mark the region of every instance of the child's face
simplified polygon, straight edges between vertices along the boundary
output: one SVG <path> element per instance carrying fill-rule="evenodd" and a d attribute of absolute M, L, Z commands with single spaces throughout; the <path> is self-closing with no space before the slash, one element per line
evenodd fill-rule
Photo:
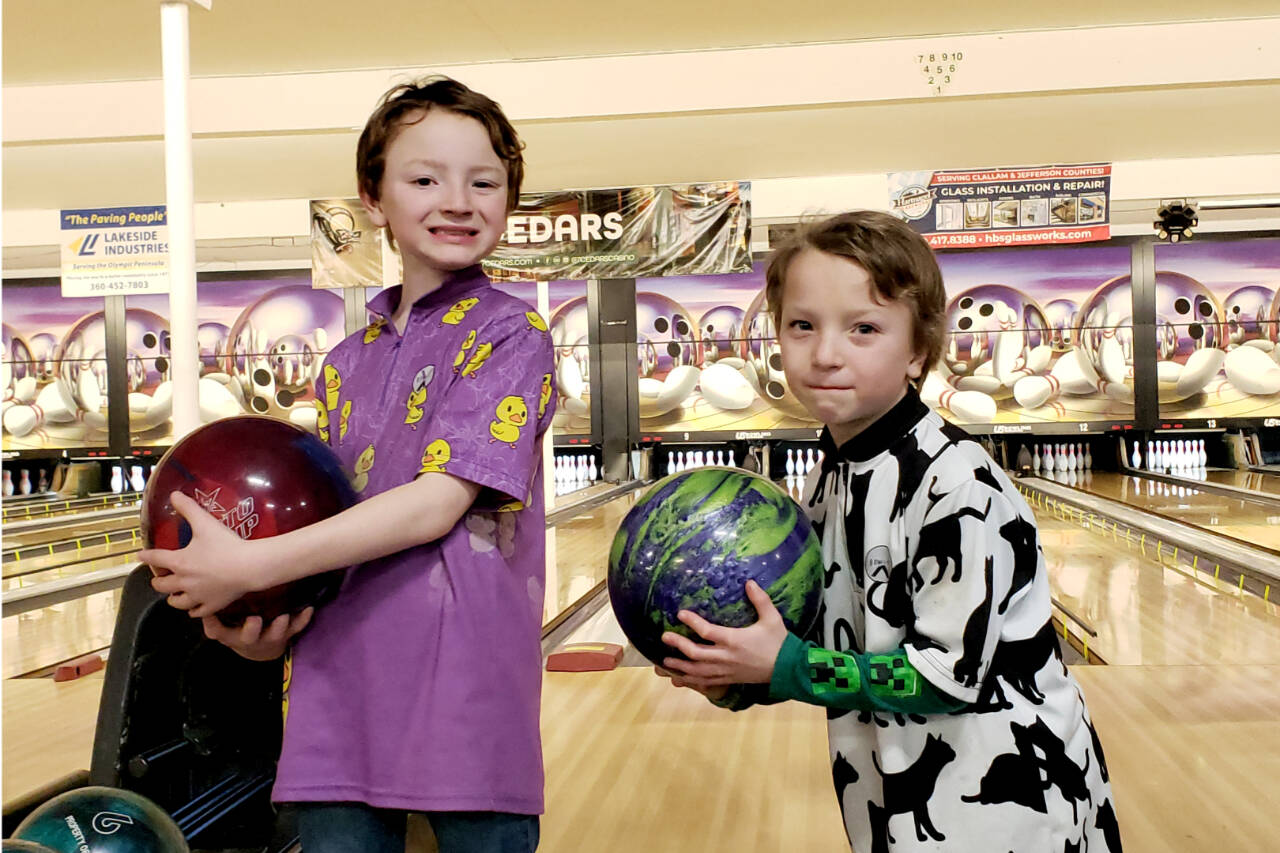
<path fill-rule="evenodd" d="M 507 175 L 505 166 L 495 152 L 485 128 L 478 120 L 442 109 L 432 109 L 420 120 L 402 127 L 388 147 L 379 200 L 364 198 L 374 224 L 389 227 L 401 251 L 407 278 L 415 270 L 453 271 L 472 265 L 488 255 L 498 243 L 506 222 Z"/>
<path fill-rule="evenodd" d="M 794 257 L 787 272 L 779 334 L 783 367 L 792 392 L 814 417 L 829 427 L 837 444 L 847 441 L 894 406 L 902 397 L 910 379 L 919 378 L 925 356 L 913 351 L 913 316 L 909 304 L 900 301 L 880 302 L 872 280 L 863 268 L 849 260 L 808 248 Z"/>

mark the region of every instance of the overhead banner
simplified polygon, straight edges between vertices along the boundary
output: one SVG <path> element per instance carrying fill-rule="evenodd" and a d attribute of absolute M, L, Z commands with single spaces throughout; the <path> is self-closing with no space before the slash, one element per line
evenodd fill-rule
<path fill-rule="evenodd" d="M 692 184 L 567 191 L 523 194 L 518 208 L 509 215 L 502 241 L 484 264 L 489 275 L 496 281 L 625 278 L 750 272 L 750 182 L 727 181 Z"/>
<path fill-rule="evenodd" d="M 61 210 L 61 288 L 63 297 L 80 297 L 150 293 L 167 293 L 169 289 L 168 235 L 166 209 L 163 205 L 151 206 Z"/>
<path fill-rule="evenodd" d="M 1111 163 L 1007 168 L 1003 169 L 889 173 L 888 178 L 891 209 L 918 230 L 934 248 L 971 248 L 997 246 L 1018 246 L 1097 241 L 1110 239 L 1109 206 Z"/>
<path fill-rule="evenodd" d="M 374 226 L 360 200 L 355 198 L 316 200 L 310 201 L 312 262 L 312 287 L 317 288 L 381 287 L 383 283 L 382 270 L 382 240 L 379 227 Z"/>

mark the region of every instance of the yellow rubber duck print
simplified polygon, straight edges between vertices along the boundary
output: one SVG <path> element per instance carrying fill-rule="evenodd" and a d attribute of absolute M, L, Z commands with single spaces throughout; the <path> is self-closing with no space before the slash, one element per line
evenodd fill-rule
<path fill-rule="evenodd" d="M 548 328 L 546 323 L 542 316 L 537 311 L 528 311 L 525 315 L 533 329 L 543 332 L 547 332 Z"/>
<path fill-rule="evenodd" d="M 366 327 L 363 339 L 363 343 L 366 345 L 373 343 L 381 336 L 382 331 L 387 323 L 385 318 L 379 317 L 372 322 Z"/>
<path fill-rule="evenodd" d="M 491 438 L 489 442 L 500 441 L 506 443 L 515 448 L 520 435 L 520 428 L 526 425 L 528 420 L 527 406 L 521 396 L 511 395 L 501 399 L 496 409 L 496 419 L 490 425 Z"/>
<path fill-rule="evenodd" d="M 468 311 L 480 302 L 478 298 L 466 298 L 452 305 L 442 318 L 442 324 L 457 325 L 464 319 Z"/>
<path fill-rule="evenodd" d="M 524 502 L 513 499 L 498 506 L 494 511 L 498 513 L 506 513 L 519 511 L 524 509 L 525 505 Z"/>
<path fill-rule="evenodd" d="M 460 350 L 455 359 L 453 366 L 454 374 L 458 373 L 464 362 L 467 356 L 467 352 L 474 346 L 476 338 L 476 332 L 473 328 L 468 334 L 462 345 Z"/>
<path fill-rule="evenodd" d="M 282 705 L 282 723 L 287 723 L 287 719 L 289 708 L 289 693 L 291 685 L 292 667 L 292 647 L 289 647 L 285 654 L 283 662 Z"/>
<path fill-rule="evenodd" d="M 445 466 L 451 458 L 451 449 L 449 443 L 443 439 L 437 439 L 428 444 L 422 457 L 422 466 L 418 473 L 428 473 L 432 472 L 441 473 L 446 473 Z"/>
<path fill-rule="evenodd" d="M 352 409 L 352 401 L 348 400 L 343 403 L 340 415 L 339 432 L 340 441 L 345 437 L 348 431 L 349 419 Z"/>
<path fill-rule="evenodd" d="M 374 465 L 375 449 L 371 443 L 359 456 L 354 463 L 355 475 L 352 480 L 352 487 L 358 493 L 362 492 L 367 486 L 369 481 L 368 473 Z"/>
<path fill-rule="evenodd" d="M 317 432 L 320 439 L 325 442 L 329 442 L 329 421 L 328 412 L 320 399 L 316 399 L 312 401 L 317 412 Z"/>
<path fill-rule="evenodd" d="M 493 346 L 489 341 L 478 344 L 475 351 L 461 372 L 462 376 L 474 377 L 479 368 L 484 364 L 492 352 Z"/>
<path fill-rule="evenodd" d="M 335 410 L 338 406 L 342 380 L 338 370 L 331 364 L 325 363 L 323 370 L 323 375 L 325 391 L 325 403 L 328 410 Z"/>
<path fill-rule="evenodd" d="M 545 413 L 547 405 L 551 398 L 552 392 L 551 373 L 543 375 L 539 401 L 538 417 L 541 419 Z"/>
<path fill-rule="evenodd" d="M 407 401 L 408 413 L 403 423 L 410 425 L 416 430 L 416 425 L 423 417 L 423 406 L 427 398 L 427 389 L 434 376 L 435 365 L 428 365 L 420 370 L 415 376 L 410 394 Z"/>

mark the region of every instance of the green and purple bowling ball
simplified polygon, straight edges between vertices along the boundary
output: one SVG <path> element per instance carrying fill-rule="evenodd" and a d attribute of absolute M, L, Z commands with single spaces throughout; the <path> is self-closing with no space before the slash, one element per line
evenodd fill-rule
<path fill-rule="evenodd" d="M 790 631 L 804 635 L 818 615 L 823 587 L 823 571 L 820 544 L 801 508 L 781 489 L 762 477 L 727 468 L 703 468 L 668 476 L 651 487 L 628 512 L 614 537 L 609 560 L 608 587 L 613 610 L 625 635 L 641 654 L 656 664 L 680 654 L 660 640 L 665 630 L 698 639 L 677 617 L 679 610 L 691 610 L 714 624 L 742 628 L 755 622 L 758 613 L 744 591 L 747 580 L 755 580 L 769 595 Z"/>
<path fill-rule="evenodd" d="M 33 843 L 31 850 L 47 849 L 56 853 L 188 853 L 189 848 L 181 830 L 171 817 L 149 799 L 131 791 L 101 786 L 89 786 L 68 791 L 52 798 L 39 806 L 18 825 L 11 840 Z M 5 850 L 21 850 L 25 848 L 5 846 Z"/>

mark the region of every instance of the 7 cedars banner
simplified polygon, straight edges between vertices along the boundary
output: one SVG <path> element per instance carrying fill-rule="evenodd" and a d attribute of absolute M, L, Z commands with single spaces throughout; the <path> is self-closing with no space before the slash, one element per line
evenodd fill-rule
<path fill-rule="evenodd" d="M 515 211 L 509 215 L 502 241 L 483 263 L 489 276 L 496 281 L 555 279 L 626 278 L 751 272 L 749 181 L 720 181 L 689 184 L 561 191 L 523 194 Z"/>
<path fill-rule="evenodd" d="M 970 170 L 889 173 L 888 182 L 891 209 L 918 230 L 934 248 L 971 248 L 995 246 L 1036 245 L 1098 241 L 1110 238 L 1109 211 L 1111 163 Z"/>

